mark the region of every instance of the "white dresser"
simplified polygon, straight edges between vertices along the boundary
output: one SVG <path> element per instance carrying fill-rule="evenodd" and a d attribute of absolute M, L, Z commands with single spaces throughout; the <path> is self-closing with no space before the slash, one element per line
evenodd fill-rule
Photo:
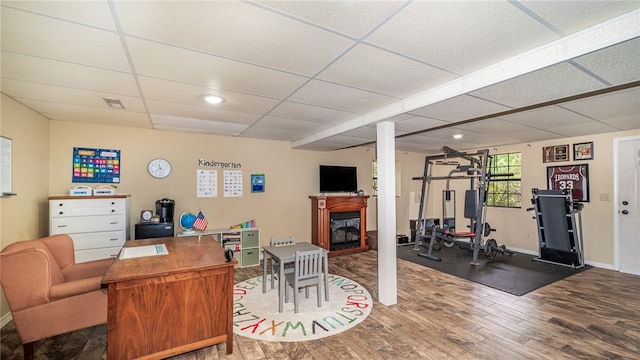
<path fill-rule="evenodd" d="M 49 235 L 62 234 L 67 234 L 72 237 L 75 249 L 75 259 L 77 263 L 118 256 L 117 255 L 126 240 L 130 239 L 130 195 L 115 195 L 111 196 L 89 196 L 85 197 L 55 196 L 49 197 L 50 224 Z"/>

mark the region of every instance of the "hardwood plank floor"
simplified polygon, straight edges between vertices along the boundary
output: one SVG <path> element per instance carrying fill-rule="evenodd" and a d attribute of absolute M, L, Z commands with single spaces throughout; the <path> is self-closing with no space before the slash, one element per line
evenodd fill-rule
<path fill-rule="evenodd" d="M 474 283 L 402 260 L 398 260 L 398 303 L 389 307 L 377 303 L 377 251 L 330 258 L 329 262 L 330 272 L 351 278 L 366 287 L 374 298 L 374 307 L 369 317 L 358 326 L 335 336 L 313 341 L 292 343 L 266 342 L 235 336 L 233 355 L 227 355 L 223 344 L 176 356 L 171 360 L 238 359 L 446 359 L 640 359 L 640 277 L 597 268 L 590 269 L 520 297 Z M 41 341 L 36 346 L 35 359 L 93 360 L 106 359 L 106 325 L 77 331 Z M 1 340 L 2 360 L 22 359 L 22 347 L 12 322 L 2 328 Z M 262 266 L 236 270 L 236 283 L 261 274 Z"/>

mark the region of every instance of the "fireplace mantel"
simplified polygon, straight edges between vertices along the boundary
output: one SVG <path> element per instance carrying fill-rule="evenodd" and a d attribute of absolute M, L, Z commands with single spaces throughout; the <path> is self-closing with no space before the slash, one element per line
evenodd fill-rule
<path fill-rule="evenodd" d="M 312 243 L 329 251 L 329 256 L 333 256 L 365 251 L 369 250 L 366 244 L 366 214 L 367 200 L 369 196 L 308 196 L 312 201 Z M 341 213 L 344 212 L 359 212 L 360 216 L 360 243 L 358 247 L 348 249 L 331 251 L 330 246 L 330 238 L 331 234 L 330 225 L 331 213 Z"/>

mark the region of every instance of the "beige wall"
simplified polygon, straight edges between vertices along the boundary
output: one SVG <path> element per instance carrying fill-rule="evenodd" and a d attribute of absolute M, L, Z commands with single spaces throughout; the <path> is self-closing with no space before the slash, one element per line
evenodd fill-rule
<path fill-rule="evenodd" d="M 331 152 L 292 150 L 288 142 L 261 140 L 165 131 L 86 125 L 68 122 L 51 121 L 50 173 L 50 188 L 53 195 L 64 194 L 72 186 L 70 168 L 73 147 L 83 147 L 117 149 L 121 150 L 121 182 L 118 186 L 118 193 L 131 194 L 131 223 L 137 223 L 141 209 L 154 209 L 156 199 L 168 198 L 176 201 L 176 218 L 185 211 L 196 212 L 201 209 L 209 222 L 209 228 L 224 228 L 248 220 L 255 219 L 261 232 L 261 243 L 266 244 L 270 238 L 292 235 L 301 241 L 310 241 L 311 211 L 309 195 L 318 194 L 318 164 L 358 165 L 358 185 L 367 193 L 371 193 L 371 164 L 375 151 L 362 148 Z M 240 164 L 243 175 L 243 197 L 224 197 L 222 192 L 223 168 L 199 167 L 199 159 L 235 163 Z M 196 193 L 196 169 L 218 169 L 218 198 L 197 198 Z M 174 171 L 166 179 L 155 179 L 148 174 L 147 167 L 149 161 L 158 157 L 165 158 L 171 162 Z M 250 174 L 265 174 L 265 193 L 250 193 Z M 375 206 L 370 206 L 367 213 L 370 218 L 375 220 Z"/>
<path fill-rule="evenodd" d="M 48 231 L 48 209 L 46 199 L 49 187 L 49 121 L 18 103 L 2 94 L 1 107 L 0 134 L 7 137 L 12 138 L 12 180 L 13 190 L 18 196 L 0 197 L 0 247 L 3 248 L 9 244 L 19 240 L 32 239 L 47 235 Z M 9 311 L 3 295 L 2 297 L 0 315 L 3 316 Z"/>

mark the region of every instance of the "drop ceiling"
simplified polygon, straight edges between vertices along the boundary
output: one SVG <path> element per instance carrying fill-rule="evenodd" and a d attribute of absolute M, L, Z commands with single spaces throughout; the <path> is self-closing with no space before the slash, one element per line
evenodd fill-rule
<path fill-rule="evenodd" d="M 328 151 L 352 146 L 375 146 L 377 122 L 394 121 L 397 150 L 434 153 L 444 145 L 463 150 L 620 131 L 640 129 L 640 1 L 505 1 L 72 1 L 1 1 L 1 92 L 52 120 L 213 134 L 291 142 L 291 148 Z M 221 95 L 226 101 L 217 105 L 205 104 L 204 95 Z M 124 108 L 108 106 L 108 100 L 119 100 Z M 453 134 L 464 134 L 462 140 L 452 140 Z"/>

